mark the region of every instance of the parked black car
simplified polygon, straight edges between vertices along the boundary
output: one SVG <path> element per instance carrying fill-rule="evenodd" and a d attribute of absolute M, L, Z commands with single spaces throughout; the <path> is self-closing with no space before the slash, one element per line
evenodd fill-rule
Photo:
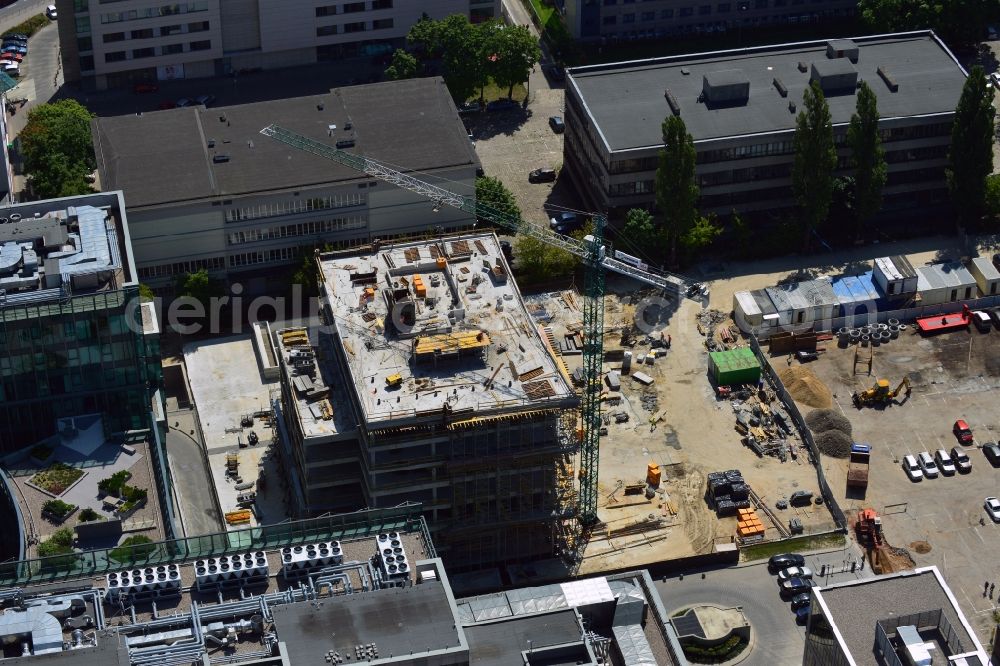
<path fill-rule="evenodd" d="M 985 456 L 994 467 L 1000 466 L 1000 448 L 995 443 L 987 442 L 983 447 L 983 452 Z"/>
<path fill-rule="evenodd" d="M 794 578 L 780 582 L 781 596 L 789 597 L 797 595 L 808 591 L 819 583 L 812 579 L 802 578 Z"/>
<path fill-rule="evenodd" d="M 768 563 L 768 567 L 771 572 L 776 572 L 791 567 L 800 566 L 804 566 L 805 560 L 802 555 L 791 553 L 774 555 L 770 558 Z"/>
<path fill-rule="evenodd" d="M 807 592 L 806 592 L 795 595 L 791 600 L 791 606 L 792 610 L 797 610 L 804 607 L 808 607 L 811 602 L 811 595 Z"/>
<path fill-rule="evenodd" d="M 554 169 L 548 168 L 539 168 L 530 172 L 528 178 L 529 182 L 533 183 L 554 182 L 556 179 L 556 173 Z"/>

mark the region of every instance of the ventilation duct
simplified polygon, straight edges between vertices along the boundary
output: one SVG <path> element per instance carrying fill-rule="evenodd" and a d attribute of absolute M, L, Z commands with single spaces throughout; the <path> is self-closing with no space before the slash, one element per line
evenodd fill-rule
<path fill-rule="evenodd" d="M 730 106 L 743 105 L 748 102 L 750 87 L 749 79 L 741 70 L 733 69 L 713 72 L 703 75 L 703 89 L 702 93 L 707 105 L 712 106 Z"/>
<path fill-rule="evenodd" d="M 856 64 L 859 59 L 859 49 L 857 45 L 853 40 L 844 39 L 842 40 L 831 40 L 827 42 L 826 57 L 830 59 L 846 58 Z"/>
<path fill-rule="evenodd" d="M 818 82 L 820 87 L 825 95 L 842 94 L 856 90 L 858 78 L 858 72 L 847 58 L 839 58 L 831 60 L 812 62 L 810 81 Z"/>

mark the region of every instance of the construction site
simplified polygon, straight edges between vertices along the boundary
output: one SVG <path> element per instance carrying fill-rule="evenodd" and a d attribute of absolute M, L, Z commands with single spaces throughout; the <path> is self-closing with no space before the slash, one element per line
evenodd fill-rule
<path fill-rule="evenodd" d="M 935 564 L 944 570 L 959 602 L 983 640 L 989 640 L 996 601 L 983 586 L 997 581 L 988 555 L 1000 547 L 1000 528 L 984 509 L 984 498 L 996 495 L 1000 473 L 982 450 L 1000 436 L 996 410 L 1000 379 L 1000 331 L 966 326 L 928 336 L 911 323 L 884 324 L 886 335 L 877 346 L 851 343 L 851 335 L 819 335 L 811 360 L 800 362 L 793 351 L 769 355 L 773 369 L 795 380 L 784 383 L 813 431 L 821 456 L 822 469 L 835 498 L 847 516 L 852 533 L 865 550 L 874 572 L 887 573 Z M 903 467 L 906 456 L 917 458 L 925 451 L 937 464 L 933 474 L 921 470 L 915 481 Z M 956 449 L 968 458 L 969 467 L 940 465 Z M 964 443 L 953 426 L 958 419 L 966 422 L 973 435 Z"/>
<path fill-rule="evenodd" d="M 274 332 L 282 360 L 283 417 L 298 473 L 303 478 L 305 511 L 395 506 L 405 501 L 421 501 L 442 555 L 453 570 L 475 569 L 501 562 L 527 561 L 564 556 L 575 548 L 575 490 L 572 481 L 573 456 L 578 449 L 577 425 L 579 401 L 570 384 L 570 373 L 555 349 L 551 333 L 531 319 L 494 234 L 476 234 L 433 241 L 374 246 L 361 253 L 320 255 L 325 324 L 320 330 L 286 329 Z"/>

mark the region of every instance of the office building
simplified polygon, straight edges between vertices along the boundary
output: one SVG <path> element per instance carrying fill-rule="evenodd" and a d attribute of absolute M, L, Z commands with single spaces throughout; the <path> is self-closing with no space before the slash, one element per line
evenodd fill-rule
<path fill-rule="evenodd" d="M 243 70 L 281 68 L 342 59 L 388 54 L 403 45 L 410 27 L 425 14 L 436 20 L 454 14 L 464 14 L 474 22 L 500 16 L 497 0 L 434 0 L 416 3 L 405 0 L 367 0 L 340 2 L 313 0 L 284 0 L 278 3 L 261 0 L 194 0 L 170 4 L 156 0 L 55 0 L 59 13 L 60 45 L 66 82 L 79 81 L 83 87 L 101 89 L 121 87 L 146 82 L 225 75 Z"/>
<path fill-rule="evenodd" d="M 629 208 L 654 206 L 654 182 L 662 140 L 662 124 L 668 115 L 680 116 L 692 136 L 697 153 L 697 176 L 701 190 L 700 209 L 703 214 L 781 210 L 795 206 L 791 185 L 795 124 L 806 86 L 818 81 L 830 107 L 839 159 L 837 175 L 850 173 L 846 129 L 856 106 L 856 88 L 864 80 L 877 95 L 882 143 L 888 164 L 888 181 L 884 191 L 884 210 L 933 207 L 946 201 L 945 166 L 950 143 L 953 115 L 967 72 L 932 31 L 921 32 L 778 45 L 576 68 L 569 71 L 566 88 L 565 165 L 591 209 L 621 214 Z"/>
<path fill-rule="evenodd" d="M 138 285 L 122 192 L 110 192 L 9 206 L 0 210 L 0 367 L 0 451 L 7 452 L 31 445 L 55 433 L 57 418 L 88 414 L 102 414 L 108 434 L 150 428 L 151 397 L 160 384 L 158 329 L 150 308 L 143 312 L 138 303 Z"/>
<path fill-rule="evenodd" d="M 812 0 L 807 4 L 806 0 L 705 0 L 698 2 L 691 0 L 647 0 L 637 5 L 634 0 L 603 0 L 599 2 L 589 2 L 585 0 L 566 0 L 564 18 L 570 32 L 576 39 L 589 42 L 633 41 L 639 39 L 662 39 L 673 36 L 718 34 L 720 39 L 733 37 L 732 32 L 767 26 L 790 25 L 847 18 L 855 14 L 857 0 L 828 0 L 822 3 Z"/>
<path fill-rule="evenodd" d="M 908 571 L 813 588 L 802 666 L 887 666 L 940 663 L 986 666 L 989 662 L 982 646 L 938 568 L 931 566 Z"/>
<path fill-rule="evenodd" d="M 177 276 L 204 268 L 217 278 L 301 262 L 301 252 L 324 246 L 342 248 L 434 230 L 472 227 L 475 216 L 450 207 L 429 215 L 433 204 L 424 198 L 340 164 L 261 135 L 259 130 L 274 123 L 323 143 L 377 160 L 459 192 L 474 194 L 478 159 L 442 78 L 436 77 L 339 88 L 327 94 L 219 108 L 194 107 L 94 120 L 93 133 L 101 185 L 124 191 L 139 278 L 154 287 L 172 285 Z"/>
<path fill-rule="evenodd" d="M 680 663 L 667 635 L 666 611 L 647 571 L 633 571 L 467 598 L 456 598 L 448 573 L 418 515 L 377 510 L 283 524 L 150 545 L 149 552 L 137 562 L 82 563 L 78 570 L 63 566 L 57 586 L 48 579 L 60 563 L 55 558 L 1 565 L 0 630 L 4 661 L 16 666 L 142 666 L 223 663 L 250 666 L 299 666 L 303 664 L 362 664 L 402 666 L 508 666 L 512 664 L 671 666 Z"/>
<path fill-rule="evenodd" d="M 377 245 L 360 251 L 319 255 L 325 325 L 320 330 L 282 329 L 274 333 L 282 365 L 279 427 L 292 461 L 295 510 L 309 514 L 365 507 L 391 507 L 408 500 L 422 503 L 434 537 L 449 567 L 461 569 L 555 556 L 559 553 L 563 520 L 572 518 L 572 472 L 562 477 L 577 446 L 575 431 L 578 401 L 557 348 L 528 312 L 495 235 L 480 233 L 432 241 Z"/>

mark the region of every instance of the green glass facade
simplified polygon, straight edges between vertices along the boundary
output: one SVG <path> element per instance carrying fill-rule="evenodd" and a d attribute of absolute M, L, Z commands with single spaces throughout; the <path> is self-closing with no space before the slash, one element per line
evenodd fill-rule
<path fill-rule="evenodd" d="M 56 302 L 0 307 L 0 454 L 16 450 L 54 434 L 57 418 L 94 413 L 102 413 L 108 433 L 152 427 L 149 421 L 151 395 L 162 380 L 157 335 L 143 335 L 139 309 L 133 304 L 138 301 L 137 285 L 131 284 L 119 290 L 82 295 Z"/>

